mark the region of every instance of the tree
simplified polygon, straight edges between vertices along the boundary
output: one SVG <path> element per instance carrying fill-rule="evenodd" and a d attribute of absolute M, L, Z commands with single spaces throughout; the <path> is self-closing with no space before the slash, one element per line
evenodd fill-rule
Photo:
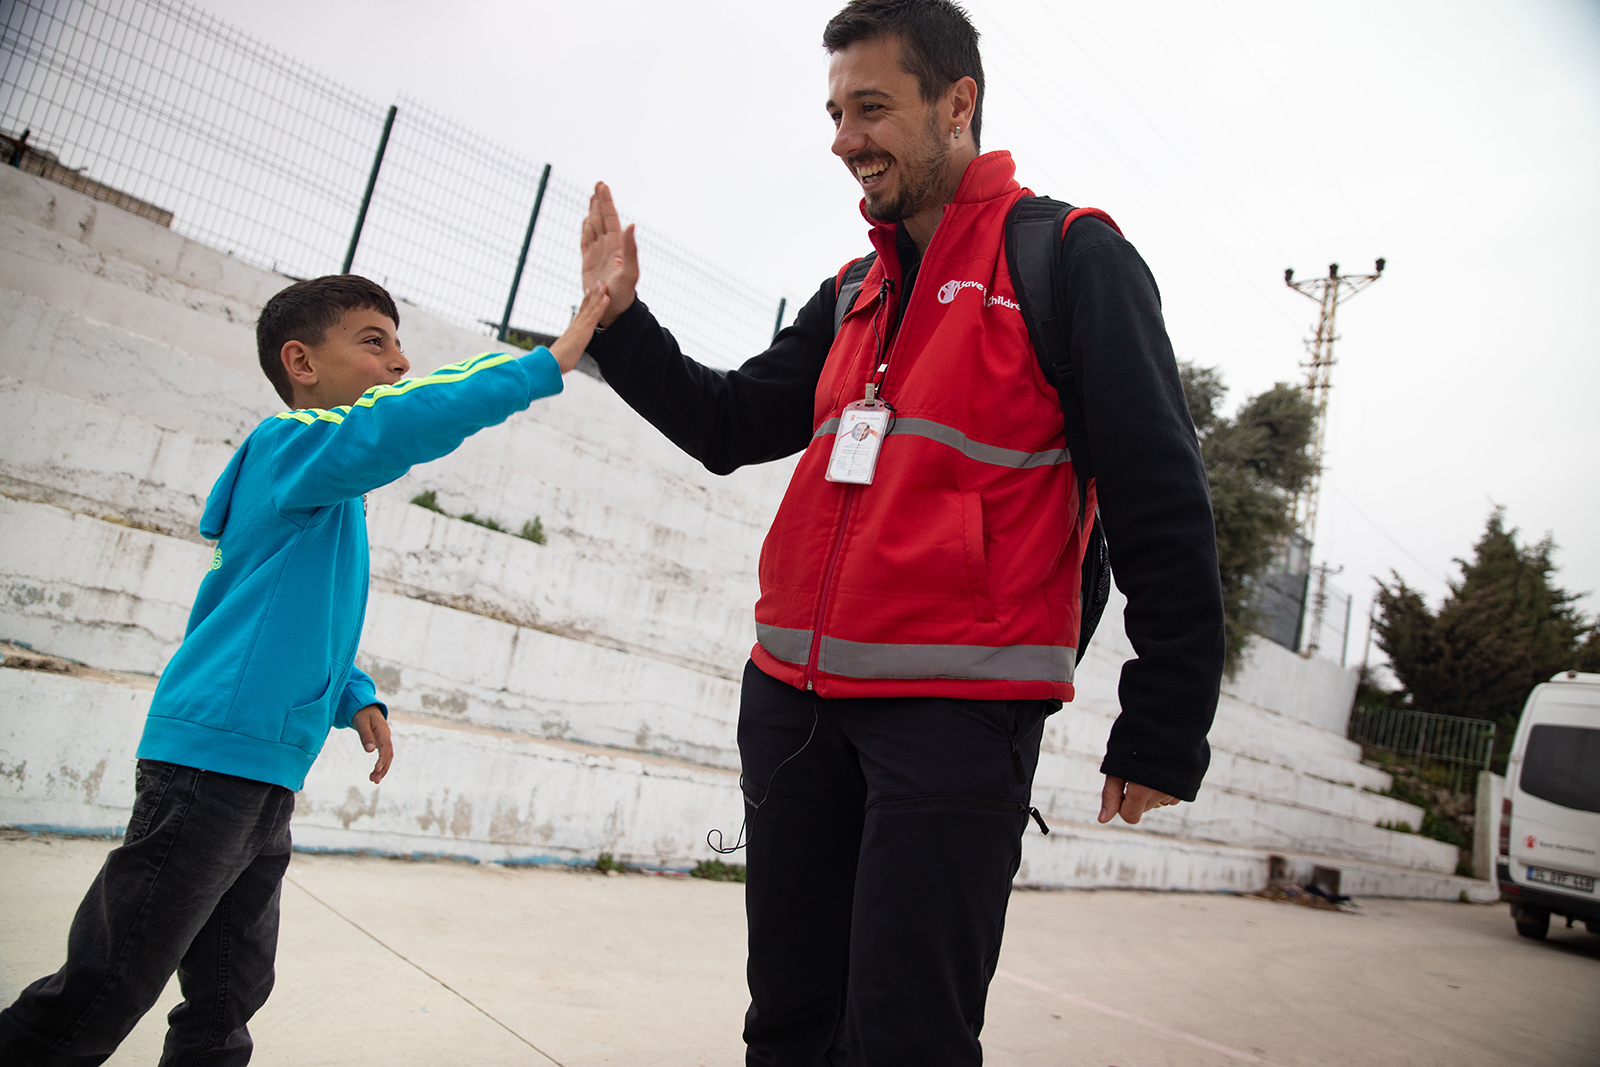
<path fill-rule="evenodd" d="M 1217 370 L 1184 363 L 1179 367 L 1190 411 L 1201 441 L 1201 451 L 1210 486 L 1225 610 L 1227 674 L 1234 674 L 1247 639 L 1259 622 L 1252 605 L 1255 582 L 1265 573 L 1282 539 L 1295 528 L 1293 509 L 1294 495 L 1305 488 L 1313 471 L 1308 449 L 1316 411 L 1300 389 L 1283 383 L 1247 400 L 1232 419 L 1218 414 L 1217 407 L 1227 390 Z"/>
<path fill-rule="evenodd" d="M 1455 560 L 1462 573 L 1436 612 L 1430 610 L 1421 595 L 1395 573 L 1390 584 L 1379 582 L 1376 635 L 1410 704 L 1419 710 L 1496 722 L 1498 752 L 1504 757 L 1530 689 L 1562 670 L 1600 667 L 1600 630 L 1575 607 L 1580 596 L 1552 585 L 1554 544 L 1550 536 L 1530 545 L 1518 545 L 1516 529 L 1506 529 L 1503 508 L 1492 509 L 1471 561 Z"/>

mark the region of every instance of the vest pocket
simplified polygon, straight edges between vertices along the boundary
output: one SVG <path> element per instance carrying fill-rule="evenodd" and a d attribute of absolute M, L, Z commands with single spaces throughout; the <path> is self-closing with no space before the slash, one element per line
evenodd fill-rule
<path fill-rule="evenodd" d="M 969 586 L 971 590 L 977 619 L 981 622 L 994 622 L 996 615 L 985 551 L 983 508 L 981 496 L 975 492 L 965 492 L 961 494 L 963 526 Z"/>

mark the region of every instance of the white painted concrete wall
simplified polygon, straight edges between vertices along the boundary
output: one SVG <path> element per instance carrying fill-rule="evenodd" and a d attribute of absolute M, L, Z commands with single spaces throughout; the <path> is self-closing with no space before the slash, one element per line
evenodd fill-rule
<path fill-rule="evenodd" d="M 752 642 L 756 555 L 793 463 L 713 477 L 675 449 L 599 383 L 569 375 L 565 392 L 371 496 L 373 595 L 359 659 L 395 712 L 401 759 L 381 790 L 366 784 L 359 748 L 333 740 L 302 795 L 295 833 L 303 845 L 452 853 L 486 859 L 576 859 L 608 850 L 630 861 L 680 867 L 706 856 L 705 829 L 737 830 L 736 679 Z M 193 529 L 206 493 L 234 445 L 278 404 L 254 363 L 252 320 L 279 279 L 64 189 L 0 167 L 0 635 L 101 668 L 156 675 L 176 648 L 209 551 Z M 1038 781 L 1038 804 L 1064 831 L 1030 841 L 1023 880 L 1055 884 L 1220 888 L 1264 880 L 1266 850 L 1325 857 L 1439 878 L 1455 868 L 1454 848 L 1376 828 L 1378 821 L 1421 822 L 1416 809 L 1375 793 L 1389 784 L 1342 735 L 1354 674 L 1259 643 L 1223 694 L 1213 733 L 1214 765 L 1198 802 L 1152 816 L 1139 830 L 1097 829 L 1098 763 L 1115 713 L 1118 672 L 1130 654 L 1116 596 L 1079 672 L 1078 700 L 1050 721 Z M 93 683 L 4 670 L 0 705 L 0 823 L 106 828 L 125 818 L 141 691 L 114 680 Z M 489 341 L 403 308 L 402 335 L 420 371 L 492 347 Z M 409 505 L 426 488 L 448 512 L 488 515 L 513 530 L 539 515 L 550 539 L 544 547 Z"/>

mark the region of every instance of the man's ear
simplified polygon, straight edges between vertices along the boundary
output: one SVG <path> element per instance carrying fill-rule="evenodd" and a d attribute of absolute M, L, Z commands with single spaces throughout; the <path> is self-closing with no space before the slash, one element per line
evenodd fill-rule
<path fill-rule="evenodd" d="M 977 89 L 976 80 L 968 76 L 957 80 L 950 88 L 948 100 L 950 117 L 953 121 L 964 128 L 970 128 L 972 115 L 976 105 Z"/>
<path fill-rule="evenodd" d="M 280 352 L 280 358 L 291 383 L 305 387 L 317 385 L 317 372 L 311 361 L 311 353 L 302 342 L 291 340 L 284 344 Z"/>

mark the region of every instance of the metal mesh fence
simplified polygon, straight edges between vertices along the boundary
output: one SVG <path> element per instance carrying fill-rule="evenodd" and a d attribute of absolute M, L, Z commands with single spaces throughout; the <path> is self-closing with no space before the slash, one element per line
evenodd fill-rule
<path fill-rule="evenodd" d="M 6 0 L 0 7 L 0 130 L 16 164 L 169 225 L 177 232 L 291 278 L 338 272 L 351 238 L 388 109 L 206 13 L 176 0 Z M 543 165 L 402 96 L 351 269 L 382 282 L 401 300 L 487 333 L 502 317 Z M 650 229 L 640 226 L 641 255 L 649 266 L 641 294 L 676 332 L 686 351 L 712 366 L 731 366 L 766 346 L 779 301 Z M 577 235 L 589 194 L 557 169 L 549 181 L 510 322 L 524 330 L 557 334 L 567 322 L 579 291 Z"/>
<path fill-rule="evenodd" d="M 1391 707 L 1357 706 L 1349 720 L 1347 736 L 1365 747 L 1391 753 L 1417 767 L 1433 765 L 1449 770 L 1454 789 L 1460 791 L 1464 782 L 1475 785 L 1475 771 L 1489 768 L 1494 749 L 1496 726 L 1493 722 Z"/>

